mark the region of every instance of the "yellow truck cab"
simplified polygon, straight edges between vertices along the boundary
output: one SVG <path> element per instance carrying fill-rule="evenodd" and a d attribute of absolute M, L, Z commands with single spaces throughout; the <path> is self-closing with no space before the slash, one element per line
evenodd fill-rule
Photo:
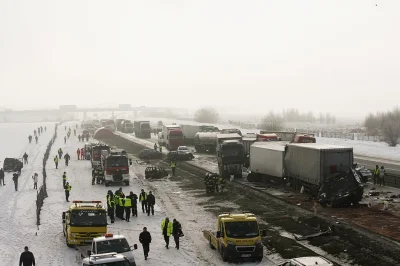
<path fill-rule="evenodd" d="M 102 206 L 101 201 L 73 201 L 72 204 L 67 211 L 62 213 L 63 232 L 66 239 L 66 246 L 71 247 L 74 245 L 91 245 L 93 238 L 102 236 L 107 233 L 107 217 L 105 208 Z"/>
<path fill-rule="evenodd" d="M 222 257 L 223 261 L 243 259 L 254 259 L 261 262 L 263 258 L 263 251 L 262 236 L 266 236 L 266 230 L 263 230 L 261 235 L 260 232 L 256 216 L 251 213 L 244 213 L 242 214 L 222 214 L 218 216 L 217 227 L 217 232 L 207 231 L 203 231 L 203 235 L 209 242 L 211 248 L 218 250 Z"/>

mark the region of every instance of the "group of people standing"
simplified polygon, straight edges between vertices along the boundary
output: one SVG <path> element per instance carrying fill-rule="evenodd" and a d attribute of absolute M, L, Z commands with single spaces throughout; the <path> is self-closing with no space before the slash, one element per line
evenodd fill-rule
<path fill-rule="evenodd" d="M 379 186 L 384 186 L 385 184 L 385 175 L 386 175 L 384 166 L 378 167 L 380 166 L 376 165 L 373 175 L 373 178 L 374 184 L 379 184 Z"/>
<path fill-rule="evenodd" d="M 38 130 L 34 129 L 34 135 L 36 143 L 38 143 L 38 135 L 39 137 L 42 132 L 43 134 L 43 127 L 41 126 L 37 128 L 37 129 Z M 33 137 L 31 136 L 33 135 L 29 135 L 28 138 L 30 144 L 31 142 Z M 46 126 L 45 128 L 44 126 L 45 131 L 47 130 Z"/>

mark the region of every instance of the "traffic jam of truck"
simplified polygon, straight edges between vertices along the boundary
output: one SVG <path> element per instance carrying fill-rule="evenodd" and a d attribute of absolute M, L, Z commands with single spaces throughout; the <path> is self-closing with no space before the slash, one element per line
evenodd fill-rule
<path fill-rule="evenodd" d="M 260 131 L 260 133 L 242 133 L 240 129 L 230 128 L 221 130 L 214 126 L 206 125 L 192 125 L 164 124 L 153 130 L 149 121 L 141 120 L 131 122 L 125 119 L 115 120 L 115 128 L 123 133 L 134 134 L 136 138 L 149 139 L 153 131 L 156 138 L 155 149 L 143 149 L 143 158 L 158 160 L 162 159 L 161 146 L 165 147 L 171 154 L 167 154 L 166 158 L 171 160 L 173 153 L 184 152 L 195 158 L 190 148 L 198 155 L 212 156 L 216 159 L 218 172 L 206 175 L 206 191 L 211 185 L 217 193 L 219 184 L 221 192 L 221 180 L 241 179 L 245 175 L 249 182 L 264 183 L 273 180 L 283 183 L 302 193 L 306 193 L 324 206 L 341 207 L 355 205 L 363 198 L 363 179 L 360 168 L 353 164 L 353 148 L 316 143 L 315 135 L 296 132 L 278 132 Z M 216 231 L 203 231 L 203 235 L 209 243 L 211 249 L 217 250 L 223 261 L 246 259 L 261 261 L 263 257 L 263 246 L 261 240 L 266 233 L 259 229 L 256 215 L 249 213 L 225 213 L 218 216 Z M 74 210 L 90 207 L 78 202 L 74 203 L 63 215 L 64 231 L 67 245 L 92 243 L 91 250 L 86 253 L 90 256 L 86 260 L 103 259 L 122 259 L 116 255 L 123 255 L 122 260 L 135 264 L 127 254 L 113 254 L 109 249 L 100 254 L 98 248 L 101 242 L 113 239 L 121 239 L 121 236 L 106 235 L 106 230 L 102 229 L 98 232 L 86 231 L 81 234 L 82 228 L 70 221 Z M 123 150 L 114 150 L 106 144 L 100 143 L 91 146 L 91 159 L 93 168 L 104 172 L 103 183 L 106 187 L 116 182 L 129 185 L 129 167 L 132 163 Z M 146 179 L 159 166 L 146 167 Z M 323 262 L 323 258 L 298 258 L 307 261 Z M 126 243 L 126 249 L 129 254 L 133 248 Z M 286 265 L 297 265 L 296 259 L 292 260 Z M 156 173 L 152 179 L 160 178 Z M 145 157 L 151 155 L 156 157 Z M 102 212 L 101 207 L 98 212 Z"/>

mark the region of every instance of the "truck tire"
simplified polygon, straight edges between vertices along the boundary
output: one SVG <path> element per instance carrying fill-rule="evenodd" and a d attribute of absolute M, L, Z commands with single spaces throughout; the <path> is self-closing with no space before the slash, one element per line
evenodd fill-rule
<path fill-rule="evenodd" d="M 66 245 L 68 248 L 72 248 L 74 246 L 68 243 L 68 239 L 66 237 Z"/>
<path fill-rule="evenodd" d="M 105 182 L 105 187 L 108 187 L 109 186 L 109 182 Z"/>
<path fill-rule="evenodd" d="M 215 250 L 215 247 L 212 245 L 211 240 L 211 236 L 209 239 L 209 244 L 211 249 L 214 250 Z"/>
<path fill-rule="evenodd" d="M 125 186 L 129 186 L 129 181 L 123 183 L 125 183 Z"/>
<path fill-rule="evenodd" d="M 225 248 L 222 248 L 222 252 L 221 253 L 222 259 L 224 262 L 228 262 L 229 261 L 229 257 L 227 252 L 225 252 Z"/>
<path fill-rule="evenodd" d="M 261 262 L 263 260 L 263 256 L 259 257 L 257 257 L 256 260 L 257 262 Z"/>

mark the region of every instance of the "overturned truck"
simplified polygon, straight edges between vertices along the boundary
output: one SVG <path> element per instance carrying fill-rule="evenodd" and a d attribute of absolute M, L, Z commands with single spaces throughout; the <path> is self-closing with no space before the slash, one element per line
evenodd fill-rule
<path fill-rule="evenodd" d="M 282 181 L 287 182 L 296 190 L 304 189 L 309 195 L 316 198 L 325 197 L 320 201 L 321 204 L 340 205 L 347 202 L 354 204 L 361 200 L 363 192 L 361 181 L 357 173 L 353 168 L 353 149 L 348 147 L 311 143 L 290 143 L 284 142 L 263 142 L 251 144 L 250 153 L 250 172 L 248 176 L 248 181 L 257 181 L 262 182 L 274 178 L 282 179 Z M 340 204 L 330 204 L 336 201 L 340 201 Z"/>

